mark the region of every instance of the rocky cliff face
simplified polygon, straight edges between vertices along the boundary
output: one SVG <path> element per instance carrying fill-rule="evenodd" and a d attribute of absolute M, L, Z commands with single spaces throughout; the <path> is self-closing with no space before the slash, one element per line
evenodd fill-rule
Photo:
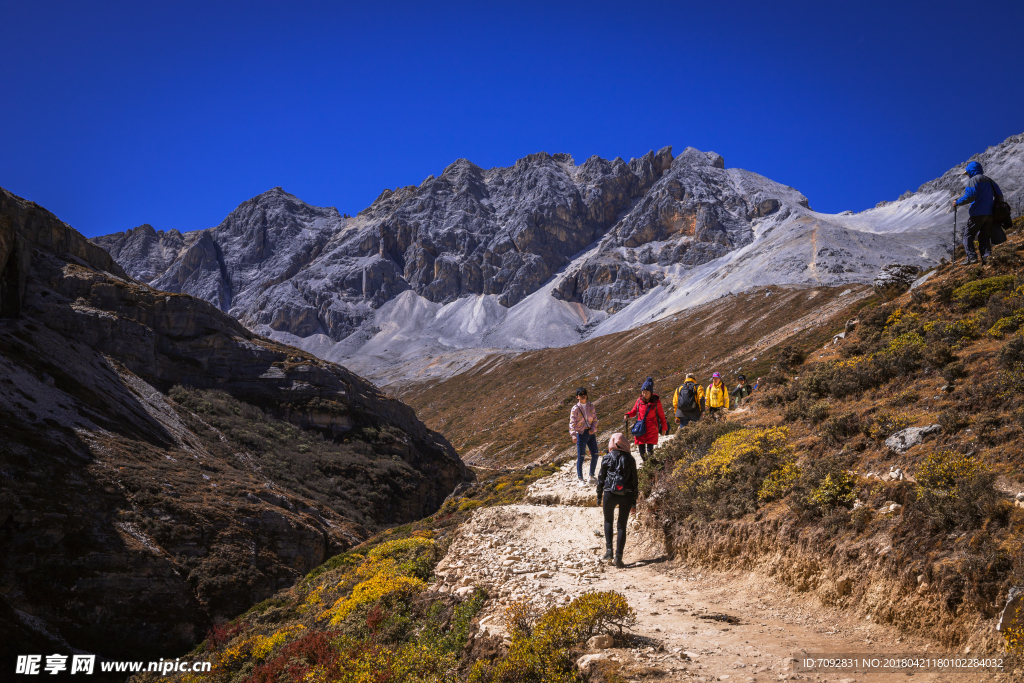
<path fill-rule="evenodd" d="M 690 267 L 709 262 L 749 243 L 753 237 L 752 221 L 780 211 L 786 198 L 805 208 L 808 200 L 789 188 L 769 182 L 755 188 L 745 186 L 742 174 L 727 171 L 722 156 L 687 148 L 643 197 L 610 231 L 592 255 L 577 263 L 553 291 L 553 295 L 564 300 L 579 302 L 592 309 L 617 312 L 664 280 L 664 268 L 677 264 Z"/>
<path fill-rule="evenodd" d="M 147 226 L 94 240 L 111 252 L 129 273 L 165 291 L 190 293 L 212 302 L 252 328 L 263 326 L 303 338 L 321 332 L 337 342 L 349 335 L 381 305 L 409 289 L 432 302 L 447 303 L 468 295 L 495 295 L 502 306 L 513 306 L 535 291 L 582 250 L 604 236 L 638 198 L 644 197 L 674 163 L 670 147 L 629 162 L 592 157 L 578 167 L 569 155 L 540 153 L 528 156 L 509 168 L 483 169 L 462 158 L 437 177 L 430 176 L 420 185 L 384 191 L 372 205 L 353 218 L 340 216 L 336 210 L 313 207 L 276 188 L 242 204 L 216 228 L 186 235 L 157 233 Z M 669 217 L 651 216 L 662 208 L 656 198 L 648 198 L 647 225 L 639 218 L 624 231 L 625 241 L 636 244 L 659 231 L 648 224 L 672 222 Z M 701 213 L 700 236 L 725 229 L 714 208 Z M 699 200 L 687 195 L 693 206 L 699 201 L 718 201 L 702 186 Z M 664 191 L 677 192 L 679 181 Z"/>
<path fill-rule="evenodd" d="M 445 438 L 427 429 L 409 408 L 343 368 L 255 335 L 211 303 L 186 295 L 158 291 L 129 278 L 109 255 L 43 209 L 0 189 L 0 417 L 0 585 L 0 612 L 19 621 L 8 629 L 25 646 L 76 648 L 115 658 L 167 657 L 182 653 L 200 640 L 213 620 L 232 617 L 297 579 L 326 558 L 362 540 L 366 528 L 409 521 L 432 513 L 468 472 Z M 191 250 L 204 240 L 158 234 L 141 227 L 123 241 L 121 253 L 146 254 L 155 262 L 164 247 Z M 262 245 L 245 244 L 255 259 L 275 254 L 272 238 Z M 238 263 L 230 275 L 244 282 L 246 268 Z"/>

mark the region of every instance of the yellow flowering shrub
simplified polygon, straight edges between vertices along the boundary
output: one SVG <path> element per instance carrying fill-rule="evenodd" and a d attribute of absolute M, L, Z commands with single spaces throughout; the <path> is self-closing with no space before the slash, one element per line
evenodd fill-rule
<path fill-rule="evenodd" d="M 978 333 L 978 321 L 973 318 L 966 318 L 956 321 L 934 321 L 925 324 L 924 328 L 929 341 L 942 341 L 950 344 L 954 344 L 975 338 Z"/>
<path fill-rule="evenodd" d="M 869 434 L 873 439 L 882 440 L 887 438 L 897 432 L 910 426 L 914 422 L 909 416 L 902 412 L 893 412 L 882 410 L 876 413 L 868 430 Z"/>
<path fill-rule="evenodd" d="M 995 322 L 988 331 L 988 335 L 995 338 L 1001 338 L 1005 335 L 1014 332 L 1024 326 L 1024 311 L 1016 311 L 1013 315 L 1001 318 Z"/>
<path fill-rule="evenodd" d="M 706 520 L 718 518 L 734 518 L 758 509 L 760 488 L 772 472 L 794 459 L 794 450 L 788 441 L 787 427 L 772 427 L 763 429 L 745 428 L 730 432 L 717 438 L 704 455 L 689 462 L 683 457 L 671 474 L 674 483 L 664 503 L 675 509 L 680 516 Z"/>
<path fill-rule="evenodd" d="M 269 636 L 257 634 L 242 640 L 235 645 L 227 648 L 221 653 L 218 665 L 231 669 L 250 659 L 263 660 L 277 647 L 292 639 L 301 632 L 305 630 L 305 626 L 300 624 L 283 628 Z"/>
<path fill-rule="evenodd" d="M 425 589 L 431 566 L 430 556 L 435 545 L 433 540 L 416 536 L 382 543 L 368 552 L 366 558 L 355 571 L 357 582 L 349 593 L 338 598 L 332 606 L 319 615 L 320 620 L 328 620 L 332 626 L 337 626 L 351 613 L 362 607 L 368 607 L 382 601 L 388 603 L 408 599 Z"/>
<path fill-rule="evenodd" d="M 892 353 L 898 353 L 904 351 L 909 347 L 918 348 L 922 350 L 926 347 L 924 339 L 918 334 L 914 332 L 909 332 L 898 336 L 891 340 L 887 348 L 887 352 Z"/>
<path fill-rule="evenodd" d="M 811 492 L 808 498 L 809 505 L 824 511 L 840 506 L 847 506 L 852 504 L 856 497 L 855 490 L 856 477 L 845 471 L 835 471 L 827 474 Z"/>
<path fill-rule="evenodd" d="M 920 323 L 920 317 L 918 314 L 905 312 L 902 308 L 897 308 L 890 315 L 887 320 L 884 330 L 886 333 L 895 334 L 903 330 L 915 329 Z"/>
<path fill-rule="evenodd" d="M 1002 633 L 1007 651 L 1019 661 L 1024 654 L 1024 626 L 1018 625 L 1005 628 Z M 1010 623 L 1021 624 L 1024 620 L 1024 615 L 1019 607 Z"/>
<path fill-rule="evenodd" d="M 252 655 L 259 659 L 264 659 L 278 646 L 286 642 L 291 640 L 305 630 L 305 626 L 301 624 L 295 625 L 283 628 L 269 636 L 257 636 L 255 641 L 252 646 Z"/>
<path fill-rule="evenodd" d="M 965 307 L 976 307 L 985 304 L 993 293 L 1013 289 L 1015 282 L 1015 275 L 1005 275 L 971 281 L 955 289 L 952 294 L 952 299 Z"/>
<path fill-rule="evenodd" d="M 386 599 L 394 600 L 410 598 L 415 594 L 425 589 L 426 585 L 424 581 L 414 577 L 404 576 L 396 576 L 386 571 L 381 572 L 355 586 L 350 595 L 339 598 L 332 607 L 320 614 L 320 620 L 329 619 L 332 626 L 336 626 L 357 608 L 374 604 Z"/>
<path fill-rule="evenodd" d="M 919 497 L 926 491 L 931 491 L 938 495 L 945 497 L 956 497 L 958 493 L 958 485 L 961 481 L 973 478 L 982 472 L 987 472 L 989 468 L 974 457 L 952 451 L 943 451 L 929 455 L 918 469 L 916 476 L 919 486 Z"/>
<path fill-rule="evenodd" d="M 513 641 L 507 656 L 493 665 L 478 662 L 472 669 L 469 678 L 470 683 L 554 683 L 583 681 L 570 656 L 570 648 L 594 635 L 605 633 L 621 634 L 622 629 L 634 625 L 637 621 L 635 612 L 620 593 L 610 591 L 585 593 L 566 606 L 552 608 L 542 615 L 530 626 L 513 630 Z M 512 620 L 530 619 L 527 607 L 512 610 Z"/>
<path fill-rule="evenodd" d="M 996 474 L 975 456 L 951 451 L 944 451 L 928 455 L 915 473 L 918 485 L 918 498 L 933 519 L 945 527 L 971 529 L 982 525 L 999 504 L 999 496 L 994 485 Z"/>
<path fill-rule="evenodd" d="M 458 510 L 463 511 L 473 510 L 482 506 L 483 502 L 478 500 L 466 499 L 459 505 Z"/>
<path fill-rule="evenodd" d="M 789 492 L 799 479 L 802 471 L 800 467 L 793 461 L 788 461 L 778 468 L 772 471 L 764 481 L 758 492 L 758 501 L 767 502 L 781 498 Z"/>
<path fill-rule="evenodd" d="M 852 368 L 864 362 L 872 360 L 875 356 L 875 354 L 870 354 L 866 355 L 861 355 L 838 361 L 836 365 L 841 368 Z"/>

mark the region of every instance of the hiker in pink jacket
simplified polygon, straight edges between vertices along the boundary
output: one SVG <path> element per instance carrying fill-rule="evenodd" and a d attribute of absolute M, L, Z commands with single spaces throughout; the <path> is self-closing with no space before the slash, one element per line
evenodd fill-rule
<path fill-rule="evenodd" d="M 596 409 L 593 404 L 589 402 L 586 388 L 581 387 L 576 390 L 577 403 L 573 405 L 570 414 L 569 427 L 572 440 L 577 446 L 577 465 L 578 485 L 594 484 L 595 479 L 595 471 L 598 457 L 596 436 L 598 420 L 596 414 Z M 589 448 L 591 455 L 589 481 L 585 482 L 582 476 L 582 466 L 587 448 Z"/>

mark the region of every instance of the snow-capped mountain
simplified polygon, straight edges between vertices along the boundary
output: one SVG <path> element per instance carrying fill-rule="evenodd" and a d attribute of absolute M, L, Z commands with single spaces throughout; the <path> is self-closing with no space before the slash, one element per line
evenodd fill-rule
<path fill-rule="evenodd" d="M 535 153 L 506 168 L 483 169 L 462 158 L 422 184 L 384 191 L 372 205 L 352 218 L 332 208 L 311 207 L 278 187 L 243 203 L 216 228 L 186 233 L 157 231 L 148 225 L 96 239 L 129 274 L 163 290 L 193 294 L 212 302 L 254 330 L 387 382 L 429 364 L 445 375 L 480 357 L 469 349 L 525 349 L 574 344 L 585 337 L 628 329 L 728 294 L 766 285 L 818 286 L 870 281 L 882 266 L 895 262 L 929 267 L 949 254 L 953 218 L 949 200 L 964 188 L 963 164 L 913 192 L 860 213 L 823 214 L 812 210 L 807 199 L 796 190 L 749 171 L 727 168 L 721 155 L 688 148 L 675 158 L 670 146 L 628 162 L 592 157 L 579 166 L 566 154 Z M 1024 135 L 1016 135 L 976 156 L 1014 204 L 1022 191 Z"/>

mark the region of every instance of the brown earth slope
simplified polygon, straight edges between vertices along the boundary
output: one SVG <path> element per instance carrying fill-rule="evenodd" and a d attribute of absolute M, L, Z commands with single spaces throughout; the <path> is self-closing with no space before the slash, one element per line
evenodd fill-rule
<path fill-rule="evenodd" d="M 706 384 L 714 370 L 722 372 L 728 383 L 741 371 L 753 381 L 771 367 L 783 342 L 826 341 L 872 296 L 870 287 L 856 285 L 846 288 L 766 288 L 724 298 L 633 330 L 595 338 L 574 346 L 486 357 L 467 371 L 450 378 L 405 386 L 397 391 L 431 427 L 445 433 L 469 464 L 491 467 L 513 467 L 546 460 L 571 444 L 568 432 L 568 416 L 577 386 L 586 386 L 599 414 L 601 434 L 622 429 L 622 415 L 632 407 L 644 379 L 650 375 L 670 417 L 672 393 L 690 371 Z"/>
<path fill-rule="evenodd" d="M 362 541 L 370 530 L 420 518 L 436 510 L 453 488 L 470 475 L 447 440 L 421 423 L 411 409 L 345 369 L 259 337 L 203 300 L 159 292 L 128 278 L 107 254 L 44 209 L 0 189 L 0 631 L 3 653 L 82 650 L 113 658 L 174 657 L 196 644 L 213 622 L 231 617 L 295 581 L 326 558 Z"/>

